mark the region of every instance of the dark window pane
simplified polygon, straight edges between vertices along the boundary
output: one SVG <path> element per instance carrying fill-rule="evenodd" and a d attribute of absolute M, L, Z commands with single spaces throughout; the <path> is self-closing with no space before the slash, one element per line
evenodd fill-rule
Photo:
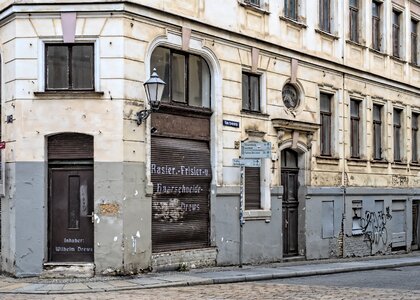
<path fill-rule="evenodd" d="M 330 0 L 319 0 L 319 6 L 320 10 L 319 14 L 320 20 L 320 29 L 327 32 L 330 32 Z"/>
<path fill-rule="evenodd" d="M 400 13 L 395 11 L 393 11 L 393 26 L 392 24 L 393 29 L 392 33 L 393 43 L 393 54 L 395 57 L 399 57 L 400 39 L 400 30 L 399 19 Z"/>
<path fill-rule="evenodd" d="M 355 7 L 357 8 L 358 6 L 358 0 L 350 0 L 349 4 L 350 2 L 350 6 Z"/>
<path fill-rule="evenodd" d="M 250 88 L 249 83 L 249 76 L 246 74 L 242 74 L 242 107 L 244 110 L 248 110 L 250 109 L 249 92 Z"/>
<path fill-rule="evenodd" d="M 189 55 L 188 85 L 189 97 L 189 105 L 193 106 L 204 107 L 210 107 L 210 76 L 208 67 L 206 62 L 201 57 L 193 55 Z"/>
<path fill-rule="evenodd" d="M 381 125 L 382 127 L 381 120 L 381 106 L 379 105 L 375 105 L 374 103 L 373 108 L 373 151 L 374 159 L 382 159 L 382 153 L 381 155 L 382 147 L 382 130 Z"/>
<path fill-rule="evenodd" d="M 381 36 L 380 25 L 380 3 L 374 2 L 372 2 L 372 48 L 379 51 L 381 47 L 381 41 L 380 34 Z"/>
<path fill-rule="evenodd" d="M 260 97 L 259 80 L 259 76 L 251 76 L 250 80 L 251 90 L 251 110 L 254 111 L 260 111 L 260 100 L 259 102 Z"/>
<path fill-rule="evenodd" d="M 321 155 L 331 155 L 331 95 L 320 93 L 320 114 L 321 118 L 320 139 Z"/>
<path fill-rule="evenodd" d="M 351 157 L 358 158 L 360 155 L 360 148 L 359 144 L 360 138 L 360 118 L 359 114 L 360 112 L 360 108 L 359 110 L 360 105 L 359 101 L 353 100 L 352 99 L 350 104 L 351 124 L 351 142 L 350 146 L 351 150 Z"/>
<path fill-rule="evenodd" d="M 69 58 L 69 50 L 67 46 L 50 46 L 46 46 L 47 53 L 46 62 L 46 78 L 47 76 L 46 85 L 47 89 L 69 89 L 69 70 L 68 66 Z"/>
<path fill-rule="evenodd" d="M 411 61 L 412 63 L 417 65 L 417 42 L 418 44 L 417 37 L 417 30 L 418 22 L 415 20 L 411 20 Z"/>
<path fill-rule="evenodd" d="M 184 55 L 173 53 L 172 56 L 172 64 L 171 77 L 172 99 L 173 101 L 186 103 L 186 88 L 185 84 L 186 80 L 185 59 Z"/>
<path fill-rule="evenodd" d="M 80 46 L 76 45 L 72 47 L 72 83 L 73 89 L 94 89 L 94 80 L 93 78 L 94 70 L 93 45 L 82 45 Z"/>
<path fill-rule="evenodd" d="M 393 119 L 394 135 L 394 160 L 396 161 L 400 161 L 401 159 L 401 111 L 396 109 L 394 109 Z"/>
<path fill-rule="evenodd" d="M 419 115 L 417 114 L 413 114 L 412 117 L 412 161 L 414 162 L 418 162 L 418 151 L 419 153 L 418 144 L 418 125 Z"/>
<path fill-rule="evenodd" d="M 285 0 L 285 15 L 289 18 L 295 20 L 297 20 L 297 0 Z"/>
<path fill-rule="evenodd" d="M 169 66 L 170 54 L 170 50 L 166 48 L 161 47 L 157 47 L 153 52 L 151 59 L 151 69 L 156 68 L 157 73 L 162 80 L 166 83 L 163 94 L 162 99 L 162 101 L 167 102 L 169 102 L 169 93 L 170 87 L 169 76 L 170 64 Z"/>

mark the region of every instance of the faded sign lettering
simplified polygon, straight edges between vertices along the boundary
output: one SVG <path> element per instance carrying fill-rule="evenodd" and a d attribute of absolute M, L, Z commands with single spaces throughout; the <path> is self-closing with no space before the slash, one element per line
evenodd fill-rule
<path fill-rule="evenodd" d="M 151 174 L 164 175 L 186 176 L 202 176 L 206 177 L 210 175 L 209 169 L 205 168 L 194 167 L 181 165 L 182 166 L 177 166 L 165 165 L 161 166 L 154 163 L 152 163 L 151 166 Z"/>
<path fill-rule="evenodd" d="M 174 222 L 182 220 L 187 212 L 196 212 L 200 211 L 200 204 L 192 203 L 187 203 L 183 202 L 176 198 L 172 198 L 167 202 L 162 201 L 153 203 L 153 207 L 155 212 L 153 218 L 162 221 L 170 222 Z"/>
<path fill-rule="evenodd" d="M 157 193 L 170 194 L 196 194 L 200 193 L 204 190 L 201 186 L 197 185 L 188 186 L 183 184 L 179 186 L 171 185 L 165 185 L 161 183 L 157 183 L 156 186 L 156 191 Z"/>

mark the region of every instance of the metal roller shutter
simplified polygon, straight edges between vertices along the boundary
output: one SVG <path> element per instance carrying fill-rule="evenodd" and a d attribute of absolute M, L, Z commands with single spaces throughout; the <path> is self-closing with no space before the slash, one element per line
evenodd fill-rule
<path fill-rule="evenodd" d="M 93 137 L 89 135 L 74 133 L 64 133 L 59 135 L 50 136 L 48 139 L 48 160 L 84 159 L 93 159 Z"/>
<path fill-rule="evenodd" d="M 151 177 L 153 184 L 152 213 L 152 248 L 154 252 L 198 248 L 209 246 L 209 197 L 211 178 L 210 150 L 208 141 L 191 140 L 187 139 L 152 136 Z"/>

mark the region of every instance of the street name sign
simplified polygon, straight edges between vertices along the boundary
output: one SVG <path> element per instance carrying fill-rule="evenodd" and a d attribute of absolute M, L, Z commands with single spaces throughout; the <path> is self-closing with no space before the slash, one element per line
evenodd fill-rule
<path fill-rule="evenodd" d="M 241 143 L 241 157 L 244 158 L 270 158 L 271 156 L 271 143 L 269 142 L 259 142 L 250 141 L 246 142 Z"/>
<path fill-rule="evenodd" d="M 239 158 L 237 159 L 233 159 L 233 166 L 248 167 L 260 167 L 261 165 L 261 160 L 259 159 L 249 159 Z"/>

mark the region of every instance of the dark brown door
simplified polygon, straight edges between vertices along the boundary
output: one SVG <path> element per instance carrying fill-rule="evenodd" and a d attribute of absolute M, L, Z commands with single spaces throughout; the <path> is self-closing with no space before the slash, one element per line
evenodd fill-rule
<path fill-rule="evenodd" d="M 283 252 L 284 256 L 298 255 L 298 204 L 299 206 L 298 197 L 298 178 L 297 155 L 298 154 L 291 150 L 284 150 L 282 153 L 282 159 L 281 178 L 284 189 L 282 209 L 283 211 Z"/>
<path fill-rule="evenodd" d="M 92 167 L 74 167 L 70 168 L 49 168 L 50 200 L 50 213 L 49 217 L 50 221 L 49 260 L 53 262 L 93 262 L 93 225 L 91 216 L 93 211 L 93 171 Z"/>
<path fill-rule="evenodd" d="M 414 250 L 418 250 L 419 248 L 419 228 L 420 230 L 419 221 L 419 201 L 413 201 L 412 212 L 412 249 Z"/>

